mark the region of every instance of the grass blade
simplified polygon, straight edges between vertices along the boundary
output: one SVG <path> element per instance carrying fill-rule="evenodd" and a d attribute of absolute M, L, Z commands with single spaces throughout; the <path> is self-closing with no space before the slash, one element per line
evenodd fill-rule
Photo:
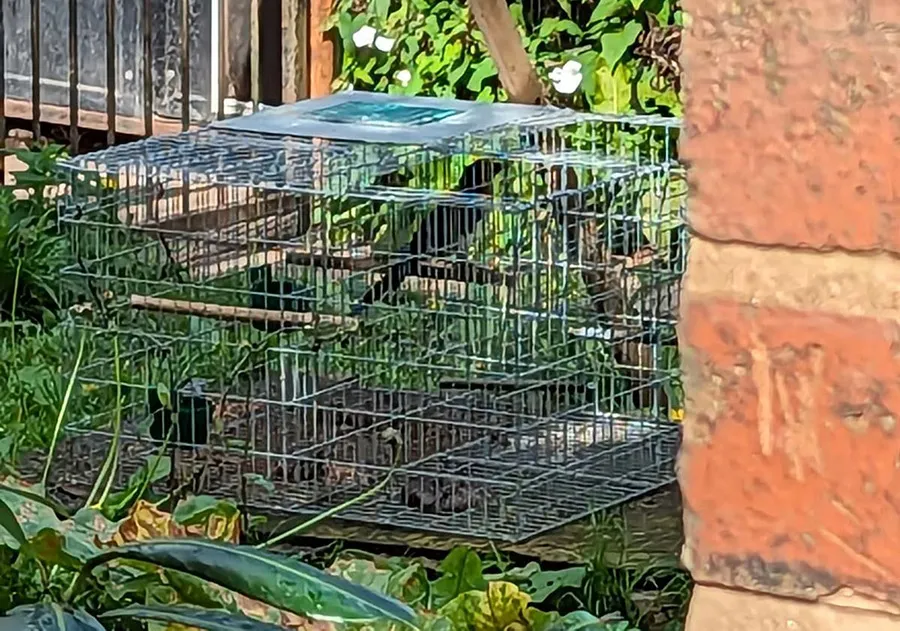
<path fill-rule="evenodd" d="M 42 477 L 41 486 L 46 489 L 47 482 L 50 468 L 54 456 L 62 425 L 77 375 L 83 356 L 86 338 L 86 334 L 83 333 L 79 344 L 79 348 L 75 364 L 66 389 L 64 397 L 57 419 Z"/>

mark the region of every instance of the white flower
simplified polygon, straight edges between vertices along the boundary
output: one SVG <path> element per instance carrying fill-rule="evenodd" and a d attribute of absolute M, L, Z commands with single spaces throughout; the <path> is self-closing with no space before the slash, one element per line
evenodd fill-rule
<path fill-rule="evenodd" d="M 405 88 L 409 84 L 412 79 L 411 73 L 408 69 L 404 69 L 396 72 L 396 78 Z"/>
<path fill-rule="evenodd" d="M 375 38 L 374 43 L 375 48 L 383 52 L 389 52 L 393 47 L 396 41 L 395 39 L 379 35 Z"/>
<path fill-rule="evenodd" d="M 557 91 L 563 94 L 572 94 L 577 90 L 581 83 L 583 78 L 581 72 L 582 64 L 575 60 L 569 60 L 561 67 L 554 68 L 549 74 L 549 77 Z"/>
<path fill-rule="evenodd" d="M 375 40 L 377 34 L 376 29 L 368 25 L 364 25 L 355 32 L 352 37 L 355 46 L 359 48 L 363 48 L 371 46 Z"/>
<path fill-rule="evenodd" d="M 562 67 L 562 72 L 566 74 L 571 75 L 580 74 L 582 68 L 582 64 L 576 60 L 568 60 Z"/>

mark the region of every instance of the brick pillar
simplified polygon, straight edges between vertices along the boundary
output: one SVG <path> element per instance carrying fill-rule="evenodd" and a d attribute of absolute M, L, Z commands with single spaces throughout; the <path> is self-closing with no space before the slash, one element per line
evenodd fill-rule
<path fill-rule="evenodd" d="M 900 630 L 900 246 L 900 0 L 682 0 L 691 19 L 684 46 L 687 97 L 686 130 L 682 153 L 691 166 L 692 194 L 689 220 L 694 233 L 684 297 L 681 331 L 688 403 L 679 473 L 685 504 L 685 560 L 698 583 L 691 606 L 687 631 Z"/>

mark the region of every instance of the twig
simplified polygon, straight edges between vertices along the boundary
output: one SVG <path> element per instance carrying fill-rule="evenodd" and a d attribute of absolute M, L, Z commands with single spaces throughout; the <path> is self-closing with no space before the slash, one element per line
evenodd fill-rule
<path fill-rule="evenodd" d="M 157 310 L 165 312 L 228 320 L 282 323 L 300 325 L 316 325 L 320 323 L 328 323 L 355 329 L 359 323 L 353 317 L 303 312 L 281 311 L 232 306 L 186 300 L 169 299 L 133 294 L 130 298 L 131 308 L 146 310 Z"/>

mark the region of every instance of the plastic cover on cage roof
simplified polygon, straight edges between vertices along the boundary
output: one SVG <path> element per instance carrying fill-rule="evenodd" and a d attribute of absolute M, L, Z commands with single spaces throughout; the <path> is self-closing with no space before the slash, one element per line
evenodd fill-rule
<path fill-rule="evenodd" d="M 496 127 L 520 123 L 525 120 L 539 118 L 577 118 L 576 112 L 547 106 L 475 102 L 433 97 L 406 96 L 366 92 L 349 91 L 266 110 L 249 116 L 229 119 L 213 123 L 212 127 L 230 131 L 359 142 L 408 145 L 437 144 Z"/>

